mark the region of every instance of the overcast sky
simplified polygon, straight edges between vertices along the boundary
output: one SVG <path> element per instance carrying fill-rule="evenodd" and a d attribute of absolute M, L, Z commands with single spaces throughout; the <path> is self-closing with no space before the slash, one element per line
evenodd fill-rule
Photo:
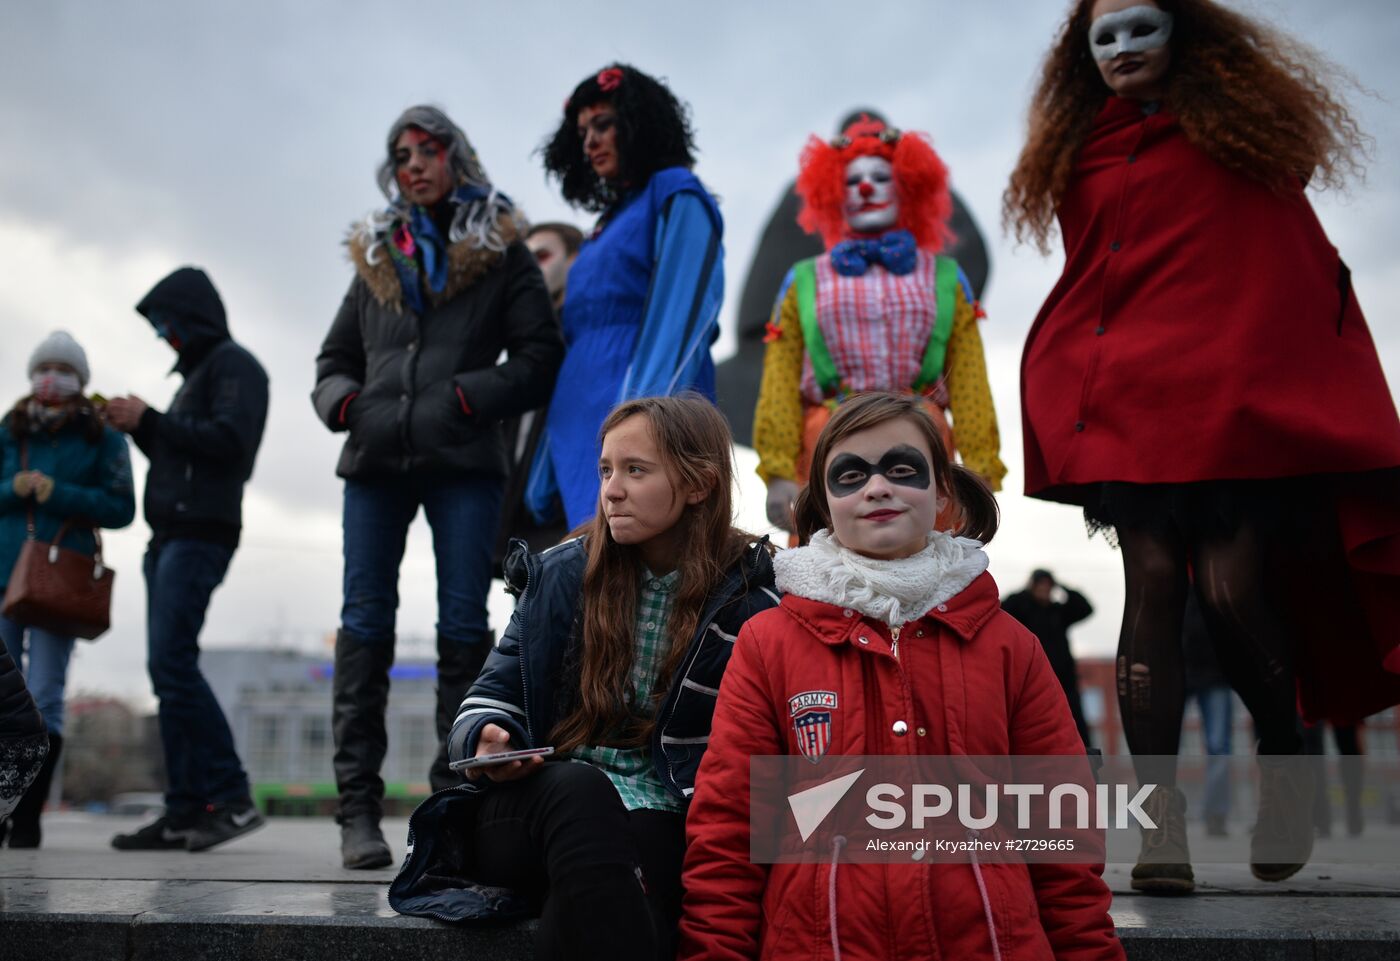
<path fill-rule="evenodd" d="M 131 390 L 163 408 L 178 384 L 167 372 L 173 357 L 131 307 L 158 278 L 186 262 L 206 267 L 224 297 L 233 333 L 269 368 L 273 398 L 267 435 L 245 503 L 245 540 L 209 613 L 207 645 L 279 642 L 312 647 L 336 628 L 340 598 L 340 484 L 333 471 L 341 440 L 319 426 L 309 404 L 314 355 L 352 274 L 339 243 L 347 224 L 383 202 L 372 180 L 389 123 L 410 103 L 436 102 L 468 132 L 491 178 L 535 219 L 590 220 L 566 207 L 544 177 L 535 149 L 559 120 L 562 101 L 581 78 L 617 58 L 664 77 L 693 110 L 701 177 L 720 198 L 726 225 L 727 329 L 755 241 L 808 133 L 828 134 L 836 118 L 854 105 L 878 105 L 900 127 L 929 131 L 987 239 L 993 262 L 984 333 L 1009 475 L 1001 500 L 1005 525 L 988 552 L 1004 591 L 1041 565 L 1087 592 L 1099 611 L 1075 636 L 1080 654 L 1112 651 L 1121 611 L 1120 559 L 1100 541 L 1087 541 L 1079 512 L 1022 497 L 1018 383 L 1020 345 L 1062 262 L 1010 244 L 999 228 L 1000 195 L 1019 148 L 1033 75 L 1064 10 L 1055 0 L 837 2 L 373 3 L 3 2 L 0 11 L 0 405 L 26 392 L 25 361 L 34 345 L 56 326 L 70 329 L 88 349 L 94 389 L 110 396 Z M 1348 262 L 1392 384 L 1400 372 L 1400 113 L 1400 10 L 1389 0 L 1279 0 L 1244 6 L 1323 50 L 1369 90 L 1350 99 L 1376 145 L 1367 180 L 1343 194 L 1313 197 L 1330 236 Z M 140 557 L 148 531 L 140 519 L 107 539 L 118 575 L 113 630 L 96 645 L 80 645 L 69 687 L 147 698 Z M 410 538 L 401 583 L 400 635 L 429 637 L 435 617 L 432 561 L 426 529 L 420 519 Z M 743 521 L 762 524 L 761 484 L 746 479 Z M 498 622 L 510 609 L 500 595 L 491 602 Z M 715 355 L 732 350 L 728 332 Z"/>

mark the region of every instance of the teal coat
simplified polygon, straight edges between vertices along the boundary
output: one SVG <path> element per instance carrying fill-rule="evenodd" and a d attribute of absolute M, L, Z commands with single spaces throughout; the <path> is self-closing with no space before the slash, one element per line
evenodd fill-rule
<path fill-rule="evenodd" d="M 0 421 L 0 590 L 7 584 L 26 536 L 26 508 L 33 506 L 38 540 L 51 540 L 66 518 L 81 518 L 84 525 L 66 535 L 61 545 L 91 555 L 95 546 L 91 527 L 120 528 L 132 523 L 135 512 L 134 490 L 127 440 L 121 433 L 104 426 L 98 439 L 92 442 L 87 425 L 75 419 L 55 432 L 27 433 L 29 470 L 38 470 L 54 479 L 56 485 L 48 501 L 40 506 L 32 498 L 22 499 L 14 493 L 13 478 L 21 469 L 21 444 L 11 428 L 14 412 Z"/>

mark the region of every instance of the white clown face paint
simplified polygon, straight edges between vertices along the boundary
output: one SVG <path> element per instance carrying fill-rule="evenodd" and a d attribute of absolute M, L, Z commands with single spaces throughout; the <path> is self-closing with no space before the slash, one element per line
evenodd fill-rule
<path fill-rule="evenodd" d="M 1105 13 L 1092 22 L 1089 32 L 1089 43 L 1094 58 L 1099 61 L 1110 61 L 1121 54 L 1139 53 L 1164 47 L 1170 39 L 1173 21 L 1172 14 L 1149 5 L 1136 5 L 1115 12 Z"/>
<path fill-rule="evenodd" d="M 883 158 L 868 155 L 855 158 L 847 165 L 845 173 L 845 188 L 846 196 L 844 210 L 847 225 L 853 233 L 867 234 L 885 231 L 893 227 L 898 220 L 899 206 L 891 163 Z"/>

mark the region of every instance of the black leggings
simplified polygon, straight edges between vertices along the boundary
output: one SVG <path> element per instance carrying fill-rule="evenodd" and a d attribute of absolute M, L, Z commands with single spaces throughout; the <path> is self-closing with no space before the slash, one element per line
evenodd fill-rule
<path fill-rule="evenodd" d="M 1178 525 L 1117 526 L 1125 573 L 1125 606 L 1116 667 L 1119 702 L 1128 744 L 1134 756 L 1170 756 L 1173 760 L 1157 765 L 1163 769 L 1147 771 L 1138 763 L 1139 775 L 1159 783 L 1174 784 L 1185 695 L 1181 621 L 1189 589 L 1188 563 L 1194 567 L 1195 588 L 1222 670 L 1254 718 L 1261 754 L 1293 754 L 1302 748 L 1297 731 L 1292 632 L 1280 609 L 1276 577 L 1269 558 L 1265 535 L 1258 521 L 1245 518 L 1226 531 L 1184 533 Z"/>
<path fill-rule="evenodd" d="M 543 901 L 535 956 L 540 959 L 622 959 L 626 961 L 667 961 L 674 957 L 682 894 L 681 873 L 685 844 L 682 813 L 626 810 L 615 788 L 600 770 L 582 762 L 551 762 L 522 780 L 491 786 L 484 794 L 475 824 L 476 877 L 485 883 L 513 888 Z"/>

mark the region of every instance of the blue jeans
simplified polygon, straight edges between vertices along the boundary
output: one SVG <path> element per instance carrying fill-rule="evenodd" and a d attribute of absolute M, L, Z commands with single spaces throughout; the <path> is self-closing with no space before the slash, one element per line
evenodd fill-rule
<path fill-rule="evenodd" d="M 75 643 L 75 638 L 55 634 L 35 627 L 28 627 L 0 615 L 0 637 L 23 672 L 27 686 L 49 732 L 62 736 L 64 720 L 64 694 L 68 665 Z"/>
<path fill-rule="evenodd" d="M 182 538 L 149 545 L 143 564 L 148 603 L 148 669 L 159 704 L 158 715 L 167 771 L 166 814 L 177 820 L 187 820 L 210 804 L 242 801 L 249 797 L 249 785 L 224 714 L 200 670 L 198 638 L 212 593 L 223 580 L 232 557 L 232 548 L 210 542 Z"/>
<path fill-rule="evenodd" d="M 344 593 L 341 620 L 342 633 L 361 642 L 393 646 L 396 622 L 399 571 L 409 527 L 421 504 L 431 529 L 436 563 L 439 636 L 468 644 L 482 642 L 489 630 L 486 600 L 492 573 L 492 554 L 503 497 L 503 480 L 490 476 L 427 476 L 345 481 L 343 517 Z"/>
<path fill-rule="evenodd" d="M 1227 817 L 1230 805 L 1230 782 L 1229 759 L 1231 751 L 1231 734 L 1233 719 L 1233 690 L 1224 684 L 1193 692 L 1202 717 L 1202 732 L 1208 754 L 1203 809 L 1205 817 Z"/>

